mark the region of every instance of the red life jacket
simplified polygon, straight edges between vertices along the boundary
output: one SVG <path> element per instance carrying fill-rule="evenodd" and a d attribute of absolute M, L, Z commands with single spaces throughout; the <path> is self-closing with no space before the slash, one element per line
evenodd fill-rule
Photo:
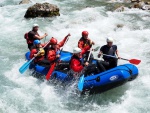
<path fill-rule="evenodd" d="M 71 69 L 75 72 L 81 72 L 83 70 L 83 66 L 81 62 L 80 58 L 76 57 L 78 56 L 73 55 L 71 58 L 70 63 L 70 69 Z"/>
<path fill-rule="evenodd" d="M 85 39 L 82 37 L 81 38 L 78 42 L 78 47 L 82 50 L 81 54 L 83 55 L 84 54 L 88 51 L 89 51 L 91 47 L 90 43 L 90 39 L 89 38 Z"/>
<path fill-rule="evenodd" d="M 33 44 L 34 40 L 35 40 L 33 36 L 32 38 L 31 35 L 29 38 L 29 33 L 31 32 L 34 33 L 34 31 L 31 31 L 27 33 L 25 33 L 24 37 L 26 40 L 27 44 Z M 38 33 L 34 34 L 39 36 L 39 34 Z"/>
<path fill-rule="evenodd" d="M 56 59 L 57 51 L 60 50 L 60 49 L 64 44 L 67 38 L 66 36 L 62 41 L 57 44 L 57 49 L 56 50 L 52 48 L 49 48 L 48 52 L 47 53 L 47 59 L 51 62 L 55 61 Z"/>
<path fill-rule="evenodd" d="M 30 54 L 30 58 L 31 60 L 34 56 L 34 54 L 37 54 L 39 50 L 40 49 L 35 48 L 31 50 Z M 34 60 L 34 62 L 36 62 L 40 61 L 44 59 L 44 55 L 41 55 L 37 56 Z"/>
<path fill-rule="evenodd" d="M 56 50 L 52 48 L 49 48 L 48 52 L 47 53 L 47 58 L 50 62 L 54 62 L 52 61 L 56 60 Z"/>
<path fill-rule="evenodd" d="M 28 33 L 25 33 L 24 37 L 26 40 L 27 44 L 32 44 L 33 42 L 33 40 L 30 40 L 28 36 Z"/>
<path fill-rule="evenodd" d="M 85 39 L 84 39 L 82 36 L 78 42 L 78 46 L 81 50 L 88 47 L 91 47 L 90 40 L 89 38 Z"/>

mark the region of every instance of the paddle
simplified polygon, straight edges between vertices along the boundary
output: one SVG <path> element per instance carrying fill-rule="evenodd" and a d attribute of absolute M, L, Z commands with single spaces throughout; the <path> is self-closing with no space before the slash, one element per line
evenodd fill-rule
<path fill-rule="evenodd" d="M 49 80 L 55 68 L 56 64 L 56 62 L 54 62 L 51 66 L 46 76 L 46 80 Z"/>
<path fill-rule="evenodd" d="M 33 57 L 33 58 L 25 63 L 19 68 L 19 72 L 22 74 L 27 70 L 30 64 L 36 57 Z M 43 47 L 44 48 L 48 45 L 50 41 Z M 39 51 L 37 54 L 39 54 L 41 52 Z"/>
<path fill-rule="evenodd" d="M 55 68 L 56 64 L 56 62 L 54 62 L 51 66 L 46 76 L 46 80 L 49 80 Z M 62 48 L 61 49 L 59 54 L 61 54 L 62 51 L 64 46 L 68 40 L 70 38 L 67 38 Z"/>
<path fill-rule="evenodd" d="M 83 90 L 84 80 L 84 73 L 80 78 L 79 82 L 78 83 L 78 87 L 79 91 L 82 91 Z"/>
<path fill-rule="evenodd" d="M 82 91 L 83 90 L 84 82 L 84 73 L 80 78 L 79 82 L 78 83 L 78 87 L 79 91 Z M 87 61 L 88 62 L 89 61 L 93 48 L 92 50 L 92 45 L 90 51 Z M 98 47 L 97 51 L 99 49 Z"/>
<path fill-rule="evenodd" d="M 99 50 L 100 46 L 98 46 L 92 50 L 94 51 L 94 52 Z"/>
<path fill-rule="evenodd" d="M 132 59 L 128 60 L 130 59 L 121 58 L 119 59 L 128 61 L 133 64 L 137 65 L 142 61 L 137 59 Z M 115 58 L 117 57 L 110 55 L 104 54 L 102 55 L 106 56 L 118 59 L 119 58 Z"/>

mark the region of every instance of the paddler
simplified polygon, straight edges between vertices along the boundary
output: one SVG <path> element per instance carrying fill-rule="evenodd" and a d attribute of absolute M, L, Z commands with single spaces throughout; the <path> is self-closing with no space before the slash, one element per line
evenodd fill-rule
<path fill-rule="evenodd" d="M 35 57 L 34 62 L 34 63 L 44 66 L 48 66 L 49 68 L 50 64 L 50 61 L 48 60 L 44 57 L 45 53 L 45 51 L 42 47 L 45 45 L 43 44 L 41 44 L 40 40 L 34 40 L 33 45 L 34 43 L 34 46 L 31 51 L 30 56 L 31 60 L 34 56 Z"/>
<path fill-rule="evenodd" d="M 103 46 L 100 48 L 100 51 L 98 55 L 99 58 L 102 54 L 103 55 L 103 57 L 104 61 L 100 60 L 99 62 L 98 60 L 98 66 L 101 71 L 107 71 L 105 70 L 113 68 L 117 66 L 118 59 L 120 58 L 119 55 L 117 47 L 117 45 L 113 45 L 113 38 L 112 37 L 108 37 L 106 40 L 107 44 Z M 104 55 L 103 54 L 110 55 L 116 57 L 116 58 L 109 57 Z"/>
<path fill-rule="evenodd" d="M 70 35 L 71 37 L 70 32 L 62 41 L 58 43 L 57 39 L 53 37 L 50 39 L 50 45 L 52 45 L 48 48 L 47 55 L 47 59 L 52 63 L 56 61 L 58 58 L 59 60 L 60 54 L 60 49 L 64 44 L 68 38 Z"/>
<path fill-rule="evenodd" d="M 82 60 L 82 50 L 79 48 L 77 47 L 73 49 L 73 56 L 71 57 L 70 64 L 70 72 L 69 70 L 68 74 L 73 76 L 74 78 L 78 78 L 79 77 L 83 74 L 85 74 L 85 76 L 90 74 L 93 73 L 99 73 L 99 71 L 96 66 L 95 64 L 89 64 L 89 62 L 87 62 L 83 63 Z"/>
<path fill-rule="evenodd" d="M 31 50 L 32 49 L 34 40 L 40 40 L 47 36 L 49 34 L 45 33 L 44 35 L 40 36 L 38 32 L 39 26 L 38 24 L 34 24 L 32 28 L 32 30 L 25 34 L 24 38 L 26 39 L 28 46 L 29 50 Z"/>
<path fill-rule="evenodd" d="M 82 51 L 84 62 L 86 62 L 88 58 L 90 51 L 89 51 L 91 47 L 91 46 L 95 44 L 88 36 L 89 35 L 88 31 L 83 31 L 82 34 L 82 36 L 78 42 L 78 46 Z M 93 59 L 93 55 L 91 54 L 89 62 L 91 63 L 92 59 Z"/>

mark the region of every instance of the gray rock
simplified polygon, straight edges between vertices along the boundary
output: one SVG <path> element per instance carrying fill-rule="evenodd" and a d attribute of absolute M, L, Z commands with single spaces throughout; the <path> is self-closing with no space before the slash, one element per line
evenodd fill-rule
<path fill-rule="evenodd" d="M 40 4 L 42 3 L 36 3 L 36 4 L 28 8 L 28 10 L 26 12 L 25 16 L 23 17 L 28 18 L 43 17 L 47 17 L 60 16 L 59 9 L 57 6 L 52 4 L 46 3 Z"/>
<path fill-rule="evenodd" d="M 28 4 L 32 1 L 29 0 L 23 0 L 18 4 Z"/>
<path fill-rule="evenodd" d="M 123 12 L 124 10 L 124 6 L 121 6 L 117 8 L 113 11 L 116 12 Z"/>

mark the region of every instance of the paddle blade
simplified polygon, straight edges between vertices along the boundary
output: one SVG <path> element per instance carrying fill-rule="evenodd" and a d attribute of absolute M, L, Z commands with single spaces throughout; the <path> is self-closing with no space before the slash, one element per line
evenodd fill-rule
<path fill-rule="evenodd" d="M 80 91 L 84 90 L 83 89 L 84 81 L 84 76 L 83 74 L 80 78 L 78 85 L 79 92 Z"/>
<path fill-rule="evenodd" d="M 27 70 L 29 66 L 32 61 L 31 59 L 30 61 L 29 61 L 25 63 L 20 67 L 19 72 L 22 74 Z"/>
<path fill-rule="evenodd" d="M 99 46 L 95 48 L 94 51 L 98 51 L 100 47 L 101 46 Z"/>
<path fill-rule="evenodd" d="M 56 64 L 57 63 L 53 63 L 50 68 L 46 76 L 46 80 L 49 80 L 55 68 Z"/>
<path fill-rule="evenodd" d="M 128 61 L 131 63 L 137 65 L 142 61 L 137 59 L 136 59 L 132 59 Z"/>

